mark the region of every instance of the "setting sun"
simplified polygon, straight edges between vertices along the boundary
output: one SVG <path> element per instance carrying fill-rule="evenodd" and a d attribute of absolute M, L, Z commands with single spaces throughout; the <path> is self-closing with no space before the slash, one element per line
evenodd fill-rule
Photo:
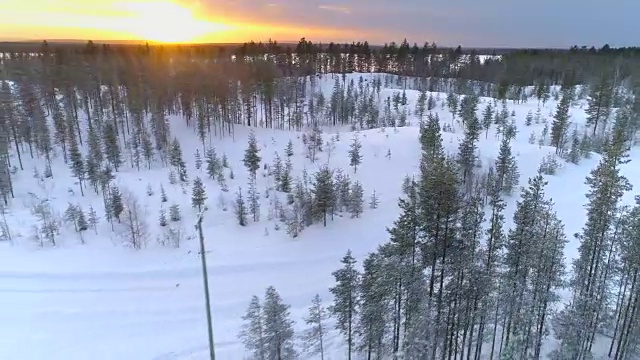
<path fill-rule="evenodd" d="M 214 34 L 218 32 L 231 30 L 233 26 L 197 18 L 194 10 L 178 4 L 169 2 L 148 1 L 144 2 L 129 2 L 117 4 L 121 9 L 128 13 L 126 24 L 126 31 L 131 33 L 131 35 L 147 40 L 170 43 L 189 42 L 197 41 L 206 36 Z"/>
<path fill-rule="evenodd" d="M 334 39 L 358 37 L 356 33 L 346 28 L 322 28 L 299 23 L 270 19 L 283 10 L 276 6 L 268 6 L 261 9 L 261 17 L 257 19 L 247 12 L 218 0 L 203 2 L 180 0 L 103 0 L 97 1 L 75 0 L 0 0 L 2 11 L 0 11 L 0 39 L 35 40 L 77 39 L 92 40 L 146 40 L 165 43 L 219 43 L 242 42 L 251 40 L 264 41 L 269 39 L 284 40 L 298 40 L 301 34 L 318 39 L 330 37 Z"/>

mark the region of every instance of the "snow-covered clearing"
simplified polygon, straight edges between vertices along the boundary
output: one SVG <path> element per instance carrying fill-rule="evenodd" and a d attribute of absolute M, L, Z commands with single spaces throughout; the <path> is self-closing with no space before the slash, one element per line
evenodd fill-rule
<path fill-rule="evenodd" d="M 29 169 L 36 167 L 42 172 L 44 160 L 26 160 L 24 172 L 19 172 L 15 179 L 16 198 L 7 218 L 15 244 L 0 243 L 0 359 L 47 359 L 52 360 L 97 359 L 203 359 L 208 357 L 206 324 L 195 218 L 197 210 L 192 208 L 190 186 L 184 195 L 179 185 L 169 185 L 168 170 L 158 165 L 151 170 L 138 171 L 125 164 L 114 182 L 134 192 L 143 203 L 153 235 L 144 251 L 135 251 L 125 247 L 106 221 L 102 220 L 96 234 L 90 229 L 85 234 L 86 245 L 81 245 L 77 234 L 70 228 L 65 229 L 56 248 L 39 248 L 30 238 L 35 220 L 29 211 L 29 192 L 51 199 L 56 210 L 63 212 L 69 202 L 95 208 L 102 218 L 102 197 L 87 189 L 85 197 L 81 197 L 71 173 L 60 157 L 54 160 L 54 178 L 40 182 L 31 176 Z M 299 328 L 314 295 L 318 292 L 328 304 L 331 298 L 328 289 L 334 284 L 331 272 L 338 268 L 340 259 L 349 248 L 359 261 L 389 238 L 385 230 L 398 216 L 397 201 L 405 175 L 417 173 L 420 153 L 416 116 L 410 116 L 411 127 L 360 131 L 360 139 L 363 145 L 363 163 L 356 173 L 350 168 L 347 154 L 352 135 L 347 129 L 325 129 L 324 139 L 339 133 L 339 140 L 331 154 L 325 148 L 314 165 L 305 155 L 300 133 L 255 129 L 263 163 L 271 163 L 276 150 L 284 160 L 284 150 L 290 138 L 294 145 L 294 176 L 301 176 L 304 167 L 311 175 L 319 165 L 329 161 L 331 167 L 340 168 L 363 184 L 367 201 L 374 189 L 381 199 L 379 209 L 366 209 L 360 219 L 340 218 L 305 229 L 298 238 L 292 239 L 266 218 L 270 200 L 262 197 L 262 219 L 244 228 L 238 225 L 233 214 L 234 195 L 239 186 L 246 188 L 248 174 L 242 162 L 249 129 L 236 127 L 235 136 L 211 139 L 219 155 L 226 154 L 235 177 L 228 181 L 230 191 L 224 194 L 228 209 L 224 212 L 219 203 L 220 186 L 202 170 L 195 170 L 193 154 L 201 147 L 193 130 L 185 127 L 182 119 L 172 119 L 172 131 L 180 140 L 190 179 L 201 176 L 205 183 L 209 208 L 203 223 L 207 249 L 216 349 L 219 359 L 243 359 L 242 344 L 236 339 L 251 295 L 263 296 L 266 286 L 273 285 L 291 307 L 291 313 Z M 547 176 L 546 194 L 554 200 L 570 241 L 566 248 L 567 262 L 575 258 L 578 245 L 572 235 L 580 230 L 585 220 L 585 177 L 598 161 L 598 155 L 575 165 L 564 163 L 556 176 Z M 529 144 L 530 132 L 542 133 L 543 124 L 524 125 L 526 113 L 537 109 L 537 100 L 531 99 L 528 104 L 509 104 L 509 110 L 515 110 L 519 133 L 512 146 L 520 167 L 522 185 L 535 174 L 541 161 L 553 148 Z M 169 203 L 177 202 L 183 212 L 181 226 L 187 239 L 176 249 L 156 245 L 161 182 L 167 191 Z M 486 164 L 497 156 L 499 143 L 491 131 L 486 139 L 482 133 L 479 146 L 481 160 Z M 640 185 L 639 148 L 631 151 L 632 161 L 623 167 L 623 172 L 636 188 Z M 455 153 L 462 132 L 443 134 L 444 146 Z M 437 111 L 443 124 L 451 122 L 451 114 L 440 105 L 446 94 L 439 94 Z M 331 359 L 344 359 L 337 336 L 332 343 Z M 270 180 L 258 170 L 258 189 L 263 196 Z M 584 122 L 584 110 L 572 107 L 571 120 L 578 123 Z M 517 195 L 508 199 L 506 217 L 509 226 Z M 412 111 L 419 93 L 408 90 L 409 107 Z M 546 119 L 557 102 L 551 100 L 542 109 Z M 333 82 L 328 76 L 320 82 L 329 94 Z M 632 191 L 622 200 L 629 204 L 634 200 Z M 156 194 L 147 197 L 146 188 L 149 183 Z M 478 108 L 481 112 L 488 100 L 483 98 Z M 384 89 L 381 97 L 394 90 Z"/>

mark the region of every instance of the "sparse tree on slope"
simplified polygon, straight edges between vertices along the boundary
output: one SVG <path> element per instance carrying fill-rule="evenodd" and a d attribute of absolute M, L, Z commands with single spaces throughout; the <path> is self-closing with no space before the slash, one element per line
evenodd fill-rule
<path fill-rule="evenodd" d="M 556 154 L 561 154 L 564 150 L 566 135 L 569 125 L 569 110 L 571 102 L 572 90 L 568 89 L 563 92 L 563 96 L 558 104 L 552 125 L 551 132 L 551 146 L 556 147 Z"/>
<path fill-rule="evenodd" d="M 357 349 L 359 353 L 365 353 L 368 359 L 375 358 L 381 359 L 389 355 L 390 348 L 386 342 L 385 336 L 389 329 L 387 324 L 389 311 L 391 307 L 388 300 L 390 296 L 387 284 L 388 280 L 382 274 L 386 271 L 383 268 L 383 259 L 379 253 L 371 253 L 365 260 L 363 265 L 364 271 L 361 278 L 360 287 L 360 308 L 356 328 L 356 332 L 359 336 Z"/>
<path fill-rule="evenodd" d="M 70 148 L 69 152 L 70 158 L 70 166 L 73 174 L 78 180 L 82 196 L 84 196 L 83 186 L 83 182 L 85 175 L 85 164 L 81 153 L 74 136 L 70 140 Z"/>
<path fill-rule="evenodd" d="M 488 103 L 483 112 L 483 115 L 482 126 L 485 131 L 485 138 L 488 138 L 488 133 L 490 129 L 493 118 L 493 109 L 491 105 L 491 103 Z"/>
<path fill-rule="evenodd" d="M 124 208 L 122 214 L 123 235 L 128 244 L 135 249 L 138 250 L 146 245 L 148 234 L 148 226 L 146 222 L 146 215 L 136 196 L 132 192 L 126 191 L 122 196 Z"/>
<path fill-rule="evenodd" d="M 341 261 L 344 267 L 332 273 L 337 283 L 330 290 L 334 297 L 334 301 L 329 311 L 333 314 L 337 321 L 336 328 L 344 337 L 347 344 L 348 359 L 351 360 L 354 346 L 354 333 L 356 321 L 358 313 L 358 291 L 360 280 L 360 275 L 355 267 L 356 261 L 353 257 L 350 249 Z"/>
<path fill-rule="evenodd" d="M 592 136 L 595 136 L 598 129 L 598 125 L 602 122 L 606 123 L 611 111 L 613 92 L 613 87 L 610 81 L 610 74 L 605 73 L 601 77 L 598 83 L 592 89 L 591 95 L 588 100 L 588 107 L 585 111 L 587 118 L 586 126 L 592 126 Z"/>
<path fill-rule="evenodd" d="M 206 152 L 205 156 L 206 160 L 206 170 L 209 178 L 214 179 L 218 176 L 218 174 L 222 172 L 222 166 L 214 148 L 209 148 Z"/>
<path fill-rule="evenodd" d="M 255 135 L 252 131 L 249 135 L 248 146 L 246 150 L 244 155 L 243 162 L 248 171 L 252 178 L 255 178 L 257 170 L 260 168 L 261 157 L 259 155 L 259 151 Z"/>
<path fill-rule="evenodd" d="M 252 217 L 254 222 L 258 222 L 260 219 L 260 195 L 256 187 L 256 183 L 255 179 L 250 179 L 249 182 L 248 196 L 249 212 Z"/>
<path fill-rule="evenodd" d="M 196 177 L 193 182 L 192 199 L 192 206 L 197 207 L 199 211 L 200 211 L 205 202 L 207 198 L 205 189 L 202 180 L 198 177 Z"/>
<path fill-rule="evenodd" d="M 240 187 L 236 195 L 235 208 L 235 214 L 237 219 L 240 226 L 246 226 L 247 222 L 247 212 L 246 205 L 244 199 L 242 195 L 242 190 Z"/>
<path fill-rule="evenodd" d="M 239 336 L 243 343 L 246 350 L 250 351 L 254 359 L 259 360 L 264 360 L 271 359 L 267 353 L 267 346 L 264 328 L 262 307 L 259 298 L 255 294 L 252 298 L 246 313 L 242 318 L 245 322 L 242 327 L 242 330 Z"/>
<path fill-rule="evenodd" d="M 294 346 L 294 332 L 293 327 L 294 323 L 290 318 L 289 310 L 290 306 L 283 303 L 280 296 L 274 287 L 270 286 L 266 291 L 263 309 L 263 314 L 264 336 L 267 359 L 280 360 L 291 360 L 296 358 L 296 352 Z"/>
<path fill-rule="evenodd" d="M 505 137 L 501 143 L 498 157 L 495 161 L 495 178 L 496 184 L 500 190 L 504 192 L 508 195 L 511 195 L 513 191 L 517 186 L 519 182 L 519 173 L 516 159 L 512 154 L 509 139 Z"/>
<path fill-rule="evenodd" d="M 314 212 L 314 217 L 317 219 L 322 219 L 324 227 L 326 226 L 327 216 L 334 207 L 335 201 L 333 178 L 332 172 L 327 166 L 315 173 L 314 185 L 312 192 L 314 196 L 314 204 L 313 208 Z"/>
<path fill-rule="evenodd" d="M 329 314 L 326 308 L 323 307 L 320 295 L 316 294 L 312 301 L 312 305 L 309 309 L 308 316 L 304 319 L 307 327 L 301 336 L 303 342 L 307 353 L 311 356 L 320 355 L 321 360 L 324 360 L 324 354 L 327 329 L 326 321 L 329 319 Z"/>
<path fill-rule="evenodd" d="M 362 144 L 361 144 L 357 133 L 355 133 L 352 142 L 350 146 L 349 154 L 350 164 L 354 169 L 354 173 L 357 172 L 357 167 L 361 164 L 362 160 L 362 156 L 361 152 Z"/>

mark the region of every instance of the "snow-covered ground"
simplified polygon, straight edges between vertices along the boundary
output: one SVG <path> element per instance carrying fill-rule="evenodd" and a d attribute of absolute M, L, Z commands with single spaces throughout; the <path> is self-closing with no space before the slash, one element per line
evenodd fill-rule
<path fill-rule="evenodd" d="M 35 220 L 29 211 L 30 192 L 49 199 L 62 214 L 70 201 L 87 209 L 91 204 L 102 218 L 102 197 L 89 190 L 81 197 L 74 179 L 61 158 L 56 158 L 53 167 L 54 178 L 40 182 L 31 175 L 31 168 L 45 169 L 41 160 L 25 160 L 25 170 L 14 177 L 16 198 L 7 218 L 14 239 L 13 244 L 0 243 L 0 359 L 48 359 L 53 360 L 96 359 L 203 359 L 208 357 L 206 320 L 194 209 L 190 205 L 190 189 L 184 194 L 178 185 L 169 185 L 167 169 L 135 170 L 125 165 L 115 181 L 119 187 L 129 189 L 137 195 L 144 205 L 152 232 L 157 232 L 160 184 L 168 191 L 169 203 L 177 202 L 182 210 L 185 240 L 178 249 L 158 246 L 152 234 L 146 249 L 139 251 L 127 249 L 103 218 L 95 234 L 91 229 L 84 234 L 86 245 L 81 245 L 77 234 L 69 226 L 64 230 L 57 248 L 39 248 L 30 238 Z M 355 174 L 349 166 L 348 149 L 353 135 L 344 129 L 325 129 L 324 141 L 339 133 L 339 140 L 330 156 L 325 148 L 314 165 L 306 157 L 300 133 L 255 129 L 263 162 L 271 163 L 276 150 L 284 160 L 284 150 L 289 140 L 294 142 L 294 176 L 300 176 L 304 167 L 311 175 L 319 165 L 328 162 L 363 183 L 366 198 L 375 190 L 381 199 L 379 209 L 366 209 L 360 219 L 337 218 L 324 228 L 318 224 L 304 230 L 298 238 L 292 239 L 267 219 L 268 201 L 263 195 L 262 220 L 243 228 L 235 221 L 232 202 L 238 186 L 247 187 L 247 171 L 241 162 L 250 130 L 237 127 L 234 137 L 211 139 L 219 155 L 226 154 L 236 178 L 228 181 L 230 192 L 225 194 L 228 212 L 219 207 L 220 186 L 203 171 L 196 170 L 193 155 L 200 146 L 194 133 L 179 118 L 172 121 L 172 131 L 180 140 L 190 178 L 202 177 L 205 183 L 209 208 L 203 223 L 207 249 L 216 349 L 219 359 L 243 359 L 243 348 L 237 337 L 251 295 L 262 296 L 266 287 L 272 284 L 291 307 L 291 313 L 299 328 L 314 295 L 318 292 L 328 304 L 331 298 L 328 290 L 333 284 L 332 272 L 340 266 L 339 261 L 349 248 L 359 261 L 389 238 L 386 231 L 398 215 L 397 201 L 405 175 L 417 173 L 420 153 L 417 120 L 410 115 L 411 127 L 360 131 L 364 162 Z M 563 222 L 570 241 L 566 248 L 567 261 L 574 260 L 578 245 L 572 235 L 580 230 L 585 220 L 585 178 L 598 161 L 598 155 L 577 165 L 567 164 L 554 176 L 548 176 L 546 192 L 555 202 L 555 208 Z M 519 163 L 522 184 L 536 173 L 540 161 L 555 149 L 528 144 L 530 132 L 542 133 L 543 124 L 523 125 L 526 114 L 537 110 L 537 100 L 531 99 L 528 104 L 509 104 L 509 110 L 515 110 L 519 133 L 512 146 Z M 499 143 L 491 130 L 487 138 L 482 134 L 479 146 L 481 159 L 486 165 L 498 154 Z M 632 161 L 623 167 L 623 172 L 636 187 L 640 186 L 640 168 L 636 164 L 640 151 L 636 148 L 631 151 Z M 462 133 L 442 133 L 446 150 L 455 152 Z M 446 94 L 441 94 L 436 109 L 443 123 L 451 123 L 451 114 L 440 105 Z M 329 359 L 343 359 L 339 339 L 333 337 Z M 572 108 L 572 122 L 584 123 L 585 114 L 581 108 Z M 261 169 L 258 173 L 258 189 L 262 195 L 269 184 Z M 508 226 L 518 195 L 510 197 L 507 212 Z M 409 109 L 413 110 L 418 94 L 408 90 Z M 556 104 L 552 99 L 542 110 L 546 118 Z M 329 92 L 334 82 L 327 78 L 321 83 Z M 629 192 L 622 201 L 631 204 L 634 194 Z M 156 194 L 147 197 L 146 188 L 149 183 Z M 482 99 L 478 112 L 483 110 L 488 99 Z M 381 93 L 384 98 L 394 90 L 386 89 Z"/>

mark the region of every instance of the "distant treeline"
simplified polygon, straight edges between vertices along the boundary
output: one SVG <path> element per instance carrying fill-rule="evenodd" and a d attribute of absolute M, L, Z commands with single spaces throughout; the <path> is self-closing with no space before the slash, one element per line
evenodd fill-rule
<path fill-rule="evenodd" d="M 440 48 L 434 43 L 427 42 L 421 46 L 406 41 L 378 46 L 369 45 L 366 41 L 348 44 L 330 44 L 313 43 L 303 38 L 296 44 L 283 44 L 273 41 L 264 43 L 167 45 L 163 44 L 101 44 L 90 41 L 86 43 L 50 43 L 44 42 L 0 43 L 0 53 L 3 58 L 3 76 L 8 79 L 15 79 L 25 73 L 25 69 L 37 63 L 40 71 L 55 71 L 59 77 L 65 77 L 65 66 L 78 71 L 81 67 L 90 73 L 104 72 L 106 68 L 127 72 L 133 67 L 166 67 L 165 72 L 153 76 L 170 76 L 182 71 L 197 73 L 205 69 L 219 71 L 221 76 L 235 78 L 250 77 L 260 81 L 274 77 L 311 75 L 322 73 L 382 72 L 409 76 L 465 79 L 509 86 L 591 84 L 606 76 L 629 80 L 640 78 L 640 48 L 612 48 L 606 45 L 599 49 L 575 46 L 567 50 L 549 49 L 482 49 Z"/>

